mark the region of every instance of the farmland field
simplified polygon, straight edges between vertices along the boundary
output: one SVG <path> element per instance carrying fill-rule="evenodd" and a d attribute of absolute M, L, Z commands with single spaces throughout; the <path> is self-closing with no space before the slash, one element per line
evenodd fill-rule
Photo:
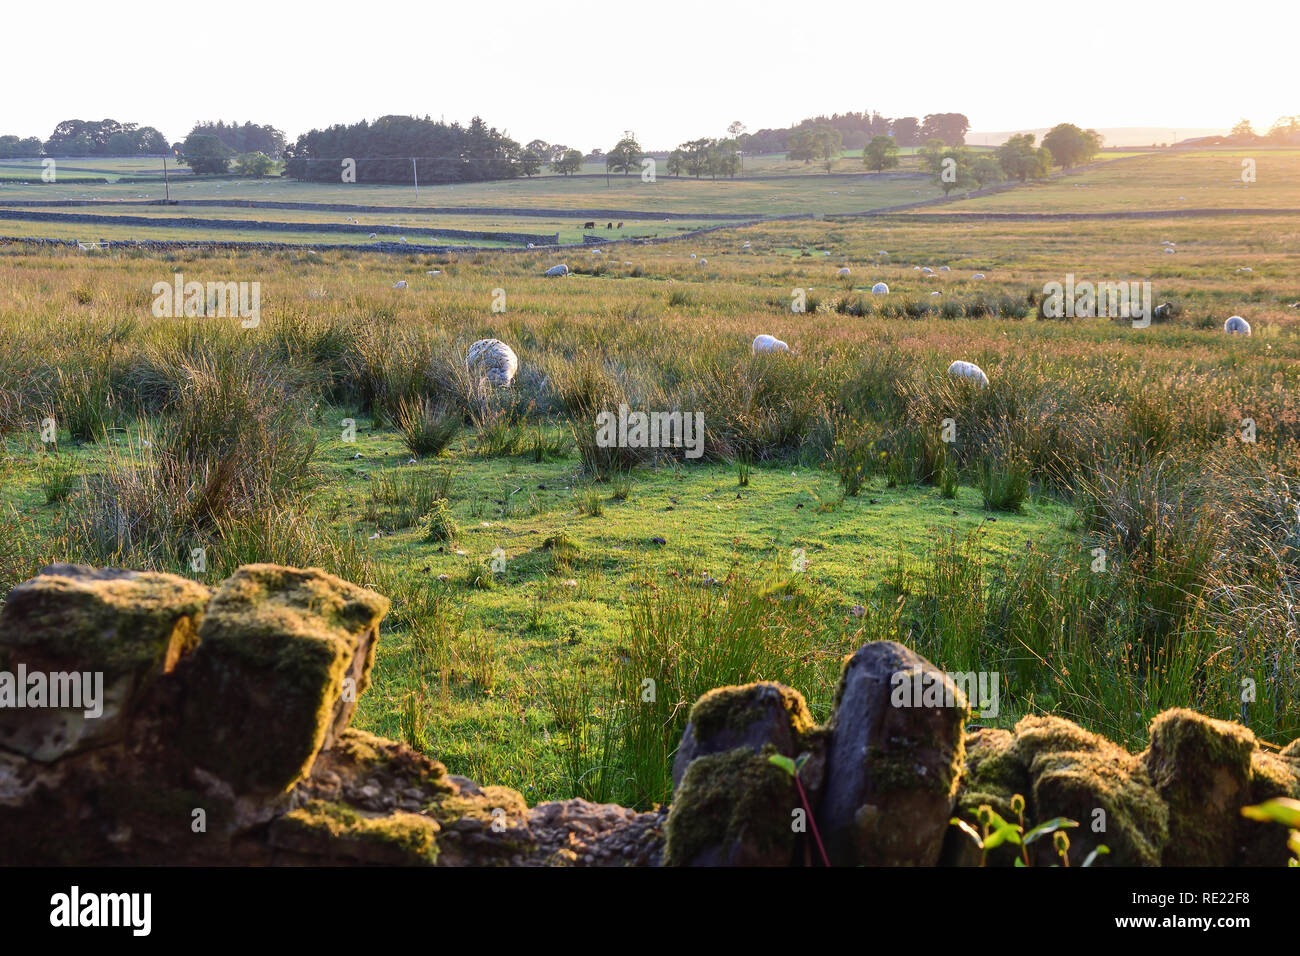
<path fill-rule="evenodd" d="M 1120 741 L 1140 746 L 1153 714 L 1174 705 L 1245 721 L 1266 741 L 1297 737 L 1300 665 L 1287 589 L 1300 560 L 1294 510 L 1300 408 L 1300 228 L 1294 215 L 1095 221 L 946 221 L 913 214 L 752 225 L 600 256 L 582 249 L 369 256 L 346 252 L 78 251 L 0 245 L 0 478 L 0 590 L 54 560 L 167 569 L 213 583 L 250 560 L 324 567 L 390 596 L 372 688 L 360 701 L 358 724 L 435 754 L 453 772 L 518 787 L 530 801 L 578 795 L 645 807 L 670 796 L 666 770 L 692 700 L 717 685 L 772 678 L 801 688 L 819 720 L 827 716 L 841 657 L 871 638 L 894 637 L 950 668 L 1005 673 L 1001 728 L 1030 713 L 1059 713 Z M 1048 184 L 942 206 L 939 211 L 1070 211 L 1167 207 L 1183 194 L 1200 206 L 1300 207 L 1300 151 L 1260 153 L 1258 185 L 1234 188 L 1235 152 L 1137 157 Z M 654 208 L 647 196 L 682 212 L 755 212 L 776 192 L 786 213 L 818 200 L 847 213 L 939 191 L 921 179 L 820 183 L 555 181 L 421 189 L 420 204 Z M 593 414 L 620 406 L 701 413 L 703 455 L 618 453 L 592 444 Z M 1110 318 L 1045 319 L 1040 309 L 1046 282 L 1145 280 L 1168 311 L 1146 328 Z M 249 329 L 233 318 L 154 318 L 152 287 L 184 280 L 261 283 L 261 322 Z M 463 373 L 469 343 L 499 337 L 519 354 L 514 387 L 486 392 Z M 266 183 L 237 192 L 331 203 L 404 191 Z M 429 216 L 442 228 L 572 229 L 562 218 Z M 158 228 L 17 223 L 24 234 L 165 236 Z M 991 381 L 984 390 L 947 378 L 954 359 L 978 362 Z M 752 356 L 749 343 L 762 332 L 788 341 L 791 353 Z M 661 680 L 655 709 L 631 706 L 645 677 Z M 282 222 L 345 214 L 257 210 Z M 1254 326 L 1248 339 L 1222 333 L 1234 313 Z M 182 208 L 176 215 L 218 217 L 250 209 Z M 1260 690 L 1244 710 L 1239 689 L 1248 677 Z M 562 261 L 576 274 L 547 280 L 541 272 Z M 364 223 L 419 221 L 359 213 Z"/>

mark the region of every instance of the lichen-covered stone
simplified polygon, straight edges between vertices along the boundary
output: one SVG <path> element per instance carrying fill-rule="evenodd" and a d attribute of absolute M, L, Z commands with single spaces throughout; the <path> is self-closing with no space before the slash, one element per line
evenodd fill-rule
<path fill-rule="evenodd" d="M 691 709 L 689 720 L 675 758 L 672 773 L 674 786 L 679 785 L 689 764 L 700 756 L 724 752 L 741 746 L 756 754 L 769 744 L 778 753 L 793 758 L 799 754 L 804 737 L 814 729 L 815 724 L 802 695 L 790 688 L 776 682 L 761 682 L 745 685 L 720 687 L 703 695 Z"/>
<path fill-rule="evenodd" d="M 241 790 L 284 792 L 305 775 L 317 753 L 342 734 L 355 708 L 357 696 L 368 686 L 379 621 L 389 605 L 386 598 L 316 569 L 300 570 L 271 565 L 243 566 L 219 587 L 208 607 L 200 632 L 200 644 L 182 672 L 185 686 L 182 739 L 198 765 Z"/>
<path fill-rule="evenodd" d="M 120 737 L 127 717 L 159 676 L 171 672 L 181 658 L 197 645 L 197 626 L 210 595 L 208 588 L 175 575 L 60 564 L 44 568 L 38 576 L 12 589 L 0 614 L 0 667 L 15 676 L 14 686 L 0 689 L 0 697 L 15 690 L 19 668 L 72 691 L 71 679 L 82 702 L 95 697 L 94 707 L 15 709 L 11 700 L 0 707 L 0 746 L 40 761 L 49 762 Z"/>
<path fill-rule="evenodd" d="M 1238 855 L 1239 809 L 1250 800 L 1252 754 L 1257 746 L 1254 734 L 1243 725 L 1213 719 L 1185 709 L 1170 709 L 1157 716 L 1151 725 L 1149 749 L 1141 756 L 1153 782 L 1169 811 L 1169 840 L 1162 859 L 1165 866 L 1229 866 Z"/>
<path fill-rule="evenodd" d="M 741 746 L 725 752 L 701 756 L 690 763 L 675 794 L 665 825 L 664 865 L 677 866 L 789 866 L 796 847 L 795 811 L 802 806 L 790 773 L 768 761 L 775 749 L 770 747 L 758 755 Z"/>
<path fill-rule="evenodd" d="M 964 726 L 970 710 L 964 696 L 948 677 L 923 658 L 896 642 L 880 641 L 865 645 L 845 663 L 836 695 L 836 705 L 830 723 L 826 778 L 817 817 L 831 862 L 838 865 L 933 865 L 938 862 L 949 824 L 964 759 Z"/>

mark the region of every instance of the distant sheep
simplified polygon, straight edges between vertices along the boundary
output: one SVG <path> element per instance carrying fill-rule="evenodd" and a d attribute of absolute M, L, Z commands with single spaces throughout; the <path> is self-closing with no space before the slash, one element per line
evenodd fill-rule
<path fill-rule="evenodd" d="M 976 273 L 972 275 L 972 279 L 979 279 L 981 280 L 986 278 L 985 274 L 981 273 Z"/>
<path fill-rule="evenodd" d="M 510 387 L 518 369 L 518 360 L 514 351 L 502 341 L 495 339 L 483 339 L 472 343 L 467 354 L 467 368 L 476 381 L 488 383 L 500 387 Z"/>
<path fill-rule="evenodd" d="M 922 267 L 920 271 L 926 275 L 932 275 L 934 270 L 929 267 Z"/>
<path fill-rule="evenodd" d="M 1242 317 L 1234 315 L 1227 320 L 1224 325 L 1224 331 L 1229 334 L 1238 334 L 1249 336 L 1253 333 L 1249 322 Z"/>
<path fill-rule="evenodd" d="M 1175 249 L 1171 247 L 1167 247 L 1163 250 L 1165 254 L 1175 254 Z"/>
<path fill-rule="evenodd" d="M 401 280 L 393 285 L 392 289 L 406 289 L 408 285 L 406 280 Z"/>
<path fill-rule="evenodd" d="M 837 275 L 842 276 L 850 276 L 851 272 L 850 268 L 846 267 L 842 267 L 837 271 Z"/>
<path fill-rule="evenodd" d="M 548 268 L 544 274 L 547 277 L 560 277 L 569 275 L 569 270 L 566 264 L 561 264 Z"/>
<path fill-rule="evenodd" d="M 965 379 L 984 387 L 990 383 L 986 374 L 974 363 L 959 360 L 953 362 L 948 369 L 948 374 L 953 377 Z"/>
<path fill-rule="evenodd" d="M 947 272 L 951 271 L 949 266 L 945 265 L 939 267 L 939 272 Z"/>
<path fill-rule="evenodd" d="M 889 293 L 889 287 L 884 281 L 875 283 L 871 290 L 873 294 L 881 295 L 885 295 Z"/>
<path fill-rule="evenodd" d="M 756 355 L 761 353 L 784 352 L 789 352 L 789 347 L 785 342 L 767 334 L 760 334 L 753 340 L 752 347 L 752 354 Z"/>

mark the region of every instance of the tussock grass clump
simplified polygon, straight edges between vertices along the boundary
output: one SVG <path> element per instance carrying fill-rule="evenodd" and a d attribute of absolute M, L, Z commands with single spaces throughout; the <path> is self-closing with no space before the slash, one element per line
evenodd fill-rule
<path fill-rule="evenodd" d="M 461 425 L 461 414 L 440 403 L 426 397 L 419 399 L 402 398 L 399 403 L 397 413 L 397 425 L 410 452 L 418 456 L 437 456 L 447 449 L 458 433 Z"/>
<path fill-rule="evenodd" d="M 424 534 L 425 540 L 431 543 L 444 542 L 454 540 L 458 532 L 458 528 L 448 502 L 446 498 L 436 498 L 432 503 L 424 518 Z"/>

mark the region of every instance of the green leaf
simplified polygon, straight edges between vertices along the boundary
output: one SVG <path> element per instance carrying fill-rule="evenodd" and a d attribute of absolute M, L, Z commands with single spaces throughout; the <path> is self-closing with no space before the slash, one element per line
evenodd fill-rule
<path fill-rule="evenodd" d="M 1025 868 L 1026 865 L 1021 857 L 1016 857 L 1014 861 L 1014 867 L 1019 868 Z"/>
<path fill-rule="evenodd" d="M 1077 822 L 1064 817 L 1057 817 L 1039 824 L 1031 829 L 1024 837 L 1024 843 L 1028 845 L 1043 836 L 1061 829 L 1079 826 Z"/>
<path fill-rule="evenodd" d="M 769 763 L 779 767 L 792 776 L 796 775 L 796 767 L 794 762 L 791 758 L 778 754 L 769 755 Z"/>
<path fill-rule="evenodd" d="M 1261 804 L 1241 808 L 1241 814 L 1249 819 L 1268 822 L 1277 822 L 1292 828 L 1300 828 L 1300 801 L 1288 798 L 1273 798 Z"/>
<path fill-rule="evenodd" d="M 1100 855 L 1108 855 L 1110 852 L 1108 847 L 1104 844 L 1097 847 L 1089 853 L 1082 864 L 1083 867 L 1090 867 Z"/>
<path fill-rule="evenodd" d="M 978 830 L 969 823 L 955 817 L 950 819 L 950 824 L 956 826 L 969 836 L 981 850 L 985 849 L 983 840 Z"/>
<path fill-rule="evenodd" d="M 990 850 L 1005 843 L 1016 845 L 1021 844 L 1021 835 L 1018 827 L 1003 821 L 1002 825 L 991 834 L 985 841 L 985 849 Z"/>

